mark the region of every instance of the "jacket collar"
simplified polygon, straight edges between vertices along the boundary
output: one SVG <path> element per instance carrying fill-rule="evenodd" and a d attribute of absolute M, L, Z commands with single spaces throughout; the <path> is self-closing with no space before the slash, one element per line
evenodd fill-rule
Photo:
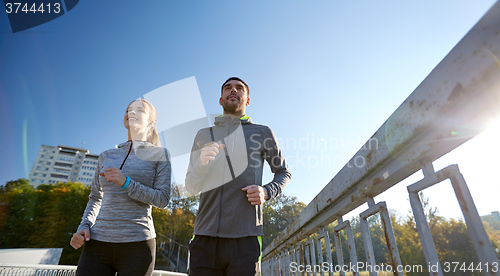
<path fill-rule="evenodd" d="M 156 147 L 153 144 L 146 141 L 141 141 L 133 140 L 134 148 L 139 148 Z M 130 143 L 133 142 L 129 140 L 129 141 L 124 142 L 118 145 L 117 148 L 119 148 L 126 147 L 126 148 L 130 147 Z"/>
<path fill-rule="evenodd" d="M 253 124 L 253 123 L 250 117 L 246 115 L 243 116 L 239 118 L 235 117 L 237 116 L 227 115 L 222 115 L 217 117 L 216 116 L 214 124 L 217 126 L 224 126 L 228 124 L 232 125 L 247 124 Z"/>

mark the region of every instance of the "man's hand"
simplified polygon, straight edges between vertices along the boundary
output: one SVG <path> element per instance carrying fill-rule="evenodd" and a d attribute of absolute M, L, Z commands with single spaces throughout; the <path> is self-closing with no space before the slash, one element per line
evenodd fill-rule
<path fill-rule="evenodd" d="M 75 233 L 71 239 L 70 244 L 73 248 L 78 249 L 86 242 L 84 241 L 89 241 L 90 239 L 90 233 L 89 229 L 84 229 L 80 231 L 76 233 Z"/>
<path fill-rule="evenodd" d="M 253 205 L 260 205 L 264 203 L 269 197 L 267 191 L 267 189 L 261 186 L 255 185 L 250 185 L 243 188 L 242 189 L 242 190 L 247 192 L 247 197 L 249 202 Z"/>
<path fill-rule="evenodd" d="M 121 187 L 125 184 L 126 180 L 126 178 L 121 172 L 118 168 L 113 167 L 111 168 L 106 168 L 105 167 L 104 172 L 100 172 L 99 175 L 105 177 L 107 181 L 112 182 L 113 182 L 119 186 L 120 187 Z"/>
<path fill-rule="evenodd" d="M 200 160 L 202 165 L 206 165 L 211 161 L 215 160 L 216 155 L 219 153 L 219 150 L 223 149 L 225 145 L 223 144 L 220 145 L 215 142 L 211 142 L 206 144 L 205 144 L 201 152 L 200 156 Z"/>

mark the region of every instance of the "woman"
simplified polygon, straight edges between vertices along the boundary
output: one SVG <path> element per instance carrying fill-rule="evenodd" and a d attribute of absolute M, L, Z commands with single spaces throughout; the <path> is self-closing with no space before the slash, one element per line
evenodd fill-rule
<path fill-rule="evenodd" d="M 70 243 L 76 250 L 86 243 L 80 258 L 76 274 L 77 276 L 88 275 L 96 276 L 103 275 L 113 275 L 117 272 L 119 276 L 132 275 L 136 276 L 152 275 L 155 259 L 155 232 L 151 213 L 152 205 L 164 209 L 170 200 L 171 168 L 168 151 L 160 146 L 159 139 L 155 125 L 156 121 L 156 112 L 153 106 L 147 100 L 136 100 L 128 105 L 124 119 L 124 124 L 128 131 L 128 141 L 119 145 L 118 148 L 105 151 L 99 156 L 98 165 L 99 174 L 95 175 L 92 184 L 88 203 L 77 231 L 73 236 Z"/>

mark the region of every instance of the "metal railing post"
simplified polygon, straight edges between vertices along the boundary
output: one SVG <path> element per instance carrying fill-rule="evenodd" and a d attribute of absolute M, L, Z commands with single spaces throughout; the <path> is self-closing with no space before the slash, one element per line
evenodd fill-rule
<path fill-rule="evenodd" d="M 418 232 L 420 238 L 423 251 L 427 264 L 432 265 L 437 264 L 437 271 L 429 271 L 429 275 L 434 276 L 443 276 L 442 268 L 437 254 L 430 229 L 426 219 L 424 210 L 418 193 L 421 189 L 417 189 L 413 188 L 415 184 L 414 184 L 407 187 L 409 192 L 409 196 L 410 202 Z M 431 163 L 426 163 L 422 169 L 424 174 L 424 180 L 431 178 L 435 176 L 434 170 Z"/>
<path fill-rule="evenodd" d="M 342 268 L 344 265 L 343 255 L 341 241 L 340 230 L 336 232 L 334 228 L 335 244 L 337 258 L 337 262 L 341 269 L 340 268 L 339 275 L 341 276 L 345 276 L 345 272 Z M 337 220 L 338 221 L 338 225 L 342 225 L 343 223 L 342 217 Z"/>
<path fill-rule="evenodd" d="M 343 221 L 339 220 L 338 225 L 334 228 L 335 234 L 340 233 L 341 229 L 346 231 L 348 247 L 349 249 L 350 263 L 349 268 L 351 268 L 353 263 L 356 264 L 355 269 L 357 266 L 357 254 L 356 254 L 354 238 L 351 226 L 349 220 L 345 221 Z M 356 268 L 353 272 L 352 270 L 353 276 L 359 276 L 359 270 L 358 272 Z M 342 265 L 344 265 L 343 256 L 342 254 Z M 340 243 L 340 238 L 339 240 L 339 245 Z"/>
<path fill-rule="evenodd" d="M 375 260 L 375 256 L 373 250 L 373 246 L 370 233 L 369 226 L 367 220 L 368 214 L 367 216 L 363 216 L 363 212 L 361 215 L 360 213 L 360 223 L 365 249 L 367 262 L 371 267 L 372 268 L 376 265 Z M 373 198 L 369 197 L 367 199 L 367 203 L 369 208 L 368 210 L 375 205 Z M 370 269 L 370 271 L 368 271 L 370 276 L 377 276 L 377 273 L 372 270 L 374 269 Z"/>
<path fill-rule="evenodd" d="M 407 187 L 410 196 L 410 200 L 414 214 L 426 261 L 431 264 L 438 263 L 438 272 L 429 271 L 429 275 L 442 275 L 442 270 L 431 234 L 418 193 L 423 190 L 447 179 L 450 179 L 453 188 L 464 216 L 465 222 L 483 270 L 489 275 L 500 276 L 500 271 L 494 271 L 493 263 L 498 263 L 495 252 L 490 242 L 464 178 L 457 165 L 451 165 L 443 169 L 438 172 L 434 172 L 432 164 L 426 164 L 423 169 L 425 178 Z"/>

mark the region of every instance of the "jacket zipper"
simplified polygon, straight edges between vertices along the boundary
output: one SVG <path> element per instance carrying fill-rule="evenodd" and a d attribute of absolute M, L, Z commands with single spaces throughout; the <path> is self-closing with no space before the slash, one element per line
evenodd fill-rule
<path fill-rule="evenodd" d="M 224 183 L 220 187 L 220 194 L 219 213 L 218 224 L 216 234 L 218 236 L 220 231 L 221 219 L 222 213 L 223 195 L 223 187 Z M 229 122 L 228 127 L 228 136 L 229 138 L 230 128 L 231 124 Z M 224 180 L 224 178 L 225 172 L 223 172 L 222 177 L 222 183 Z M 222 141 L 225 145 L 224 141 L 224 138 L 222 138 Z M 224 168 L 225 171 L 225 165 L 223 168 Z"/>
<path fill-rule="evenodd" d="M 235 142 L 235 134 L 233 134 L 233 143 L 231 152 L 234 152 Z M 231 128 L 231 125 L 230 126 Z"/>
<path fill-rule="evenodd" d="M 220 196 L 219 213 L 219 217 L 217 229 L 216 235 L 218 236 L 219 234 L 221 222 L 222 209 L 223 199 L 222 201 L 223 197 L 223 186 L 224 185 L 220 186 Z"/>
<path fill-rule="evenodd" d="M 223 198 L 223 185 L 221 185 L 220 188 L 220 196 L 219 213 L 219 217 L 216 235 L 218 236 L 219 235 L 221 222 Z M 228 166 L 231 166 L 231 164 L 229 160 L 230 159 L 228 155 L 226 155 L 227 149 L 227 145 L 225 145 L 226 149 L 225 150 L 226 159 Z M 231 120 L 229 120 L 228 127 L 228 133 L 227 137 L 229 138 L 231 131 L 230 132 L 231 124 Z M 234 152 L 234 148 L 235 138 L 233 134 L 233 146 L 231 151 Z M 222 177 L 222 181 L 223 181 L 225 173 L 226 172 L 223 172 Z M 224 138 L 222 138 L 223 143 L 225 144 L 224 142 Z M 231 181 L 235 179 L 232 176 L 232 180 Z M 223 168 L 224 168 L 225 171 L 225 165 Z M 233 176 L 233 173 L 231 173 L 232 175 Z"/>

